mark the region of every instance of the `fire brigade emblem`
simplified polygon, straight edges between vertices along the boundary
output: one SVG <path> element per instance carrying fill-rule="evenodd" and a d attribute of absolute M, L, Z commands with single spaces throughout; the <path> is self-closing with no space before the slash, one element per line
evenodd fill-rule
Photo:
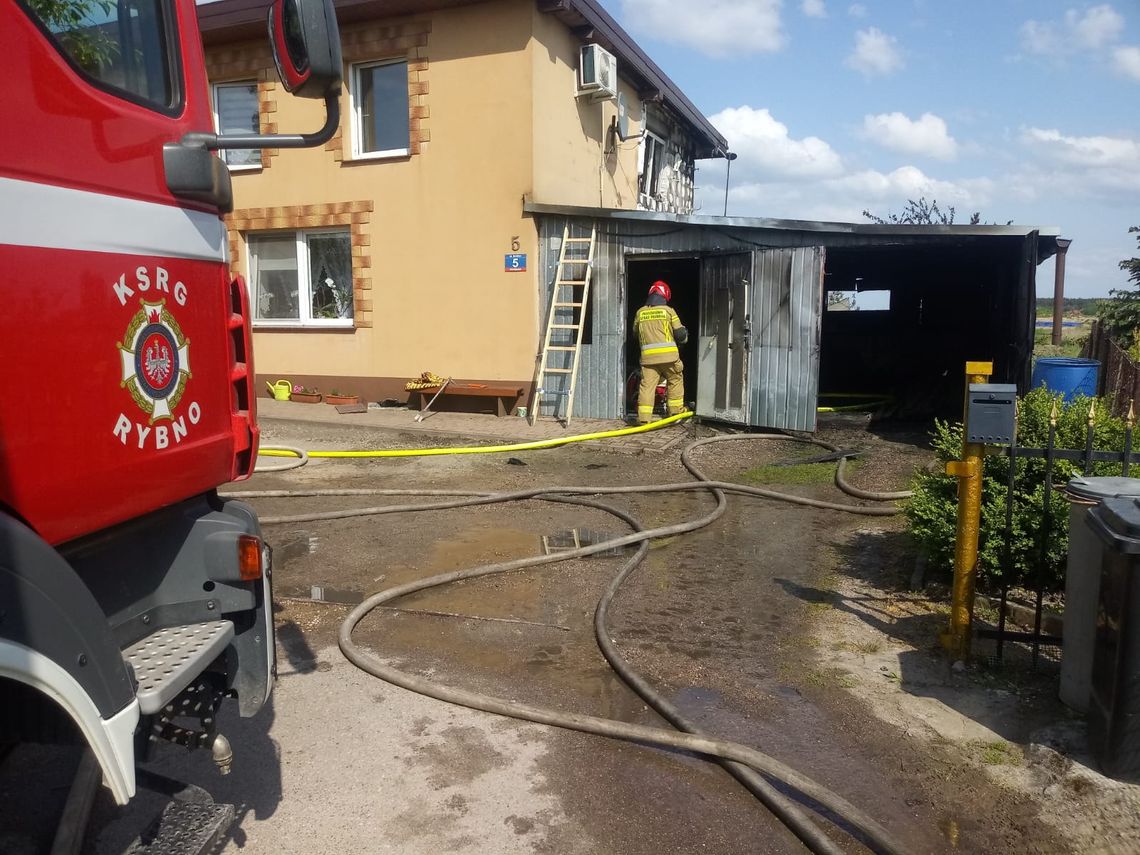
<path fill-rule="evenodd" d="M 165 307 L 165 299 L 157 303 L 141 302 L 142 307 L 131 319 L 124 338 L 118 345 L 121 357 L 122 373 L 121 385 L 129 390 L 137 405 L 149 415 L 151 423 L 163 418 L 172 419 L 171 411 L 177 406 L 184 392 L 187 379 L 191 376 L 188 353 L 189 341 L 184 338 L 175 318 Z"/>

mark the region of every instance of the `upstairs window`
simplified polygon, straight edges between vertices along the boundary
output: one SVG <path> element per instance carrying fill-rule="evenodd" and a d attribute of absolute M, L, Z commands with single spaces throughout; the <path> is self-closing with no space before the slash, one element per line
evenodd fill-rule
<path fill-rule="evenodd" d="M 664 140 L 646 131 L 643 139 L 641 149 L 641 160 L 639 176 L 639 194 L 644 197 L 656 198 L 659 188 L 659 180 L 665 161 L 665 144 Z"/>
<path fill-rule="evenodd" d="M 408 71 L 407 62 L 402 60 L 355 65 L 352 67 L 350 92 L 352 104 L 353 140 L 353 158 L 369 158 L 405 156 L 409 153 L 410 128 L 409 113 Z"/>
<path fill-rule="evenodd" d="M 175 107 L 178 100 L 172 69 L 173 58 L 169 50 L 173 17 L 165 0 L 24 0 L 25 7 L 73 66 L 98 85 L 125 95 L 131 100 L 168 110 Z"/>
<path fill-rule="evenodd" d="M 256 81 L 219 84 L 214 86 L 214 117 L 217 134 L 259 134 L 260 130 L 258 94 Z M 260 149 L 220 149 L 217 154 L 233 169 L 256 168 L 262 166 Z"/>
<path fill-rule="evenodd" d="M 248 236 L 251 298 L 254 324 L 289 326 L 353 326 L 353 299 L 351 237 L 348 230 L 321 230 L 315 231 L 279 232 Z"/>

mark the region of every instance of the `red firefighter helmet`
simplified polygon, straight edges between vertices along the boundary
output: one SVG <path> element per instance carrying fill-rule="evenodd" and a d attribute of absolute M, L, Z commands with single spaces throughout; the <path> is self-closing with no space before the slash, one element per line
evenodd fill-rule
<path fill-rule="evenodd" d="M 657 294 L 664 298 L 667 302 L 671 301 L 671 290 L 669 285 L 663 280 L 658 280 L 653 283 L 649 290 L 649 295 L 651 296 Z"/>

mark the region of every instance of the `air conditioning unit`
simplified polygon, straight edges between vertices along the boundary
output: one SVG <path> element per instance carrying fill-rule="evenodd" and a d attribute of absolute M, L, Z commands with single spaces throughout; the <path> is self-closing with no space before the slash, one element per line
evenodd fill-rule
<path fill-rule="evenodd" d="M 581 46 L 578 86 L 578 95 L 589 95 L 594 100 L 607 100 L 616 99 L 618 83 L 616 57 L 598 44 L 589 44 Z"/>

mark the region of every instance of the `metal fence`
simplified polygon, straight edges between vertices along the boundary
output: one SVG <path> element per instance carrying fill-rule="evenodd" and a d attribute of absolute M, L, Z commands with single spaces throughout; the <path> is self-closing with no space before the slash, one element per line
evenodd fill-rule
<path fill-rule="evenodd" d="M 1047 584 L 1049 543 L 1058 525 L 1067 525 L 1066 521 L 1054 519 L 1054 494 L 1066 484 L 1056 484 L 1057 464 L 1062 461 L 1072 462 L 1083 475 L 1100 475 L 1119 474 L 1128 478 L 1134 464 L 1140 463 L 1140 454 L 1133 453 L 1134 405 L 1128 401 L 1122 450 L 1096 449 L 1095 400 L 1090 409 L 1084 447 L 1075 449 L 1057 447 L 1058 408 L 1055 401 L 1050 416 L 1045 447 L 1024 447 L 1017 444 L 1016 432 L 1009 447 L 987 449 L 987 455 L 1006 456 L 1009 460 L 1006 488 L 1003 564 L 1001 568 L 1002 585 L 997 629 L 979 629 L 977 636 L 996 640 L 996 658 L 1001 662 L 1006 641 L 1027 644 L 1032 648 L 1033 665 L 1037 664 L 1042 646 L 1061 646 L 1061 637 L 1042 632 L 1043 605 Z M 1011 630 L 1007 627 L 1007 607 L 1010 589 L 1008 581 L 1015 573 L 1014 538 L 1014 518 L 1020 497 L 1026 495 L 1025 486 L 1032 461 L 1043 461 L 1044 488 L 1041 494 L 1040 528 L 1034 533 L 1036 549 L 1033 631 Z"/>
<path fill-rule="evenodd" d="M 1140 366 L 1121 348 L 1110 337 L 1099 320 L 1092 323 L 1089 337 L 1083 346 L 1082 353 L 1084 357 L 1097 360 L 1100 364 L 1097 394 L 1111 399 L 1114 414 L 1123 415 L 1134 401 L 1140 399 Z"/>

